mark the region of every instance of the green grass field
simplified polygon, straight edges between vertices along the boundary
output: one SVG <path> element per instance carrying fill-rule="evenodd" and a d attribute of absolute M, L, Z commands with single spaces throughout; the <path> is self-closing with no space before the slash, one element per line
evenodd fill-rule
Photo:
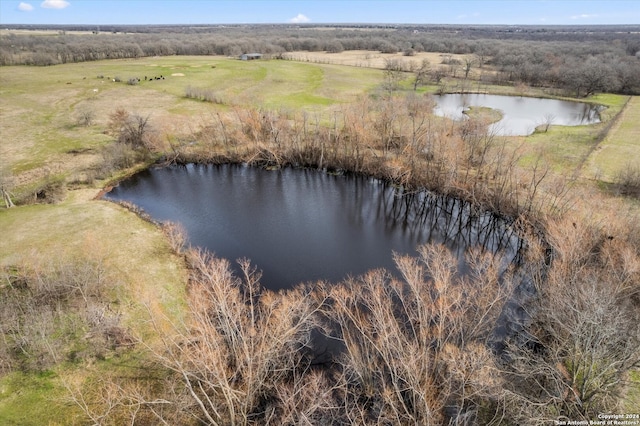
<path fill-rule="evenodd" d="M 590 156 L 585 168 L 584 176 L 610 183 L 614 182 L 617 174 L 626 167 L 640 167 L 640 97 L 632 97 L 624 108 L 620 116 L 607 135 Z"/>
<path fill-rule="evenodd" d="M 57 383 L 56 373 L 49 371 L 41 374 L 27 374 L 19 372 L 15 372 L 0 378 L 0 423 L 9 426 L 34 425 L 41 424 L 54 425 L 73 424 L 77 422 L 80 413 L 75 407 L 62 404 L 52 404 L 51 400 L 63 400 L 66 390 Z"/>
<path fill-rule="evenodd" d="M 606 109 L 601 114 L 603 122 L 598 124 L 581 126 L 552 126 L 546 131 L 539 131 L 527 137 L 522 137 L 518 140 L 526 147 L 529 153 L 525 158 L 524 163 L 532 162 L 539 154 L 554 172 L 568 176 L 587 176 L 586 165 L 595 149 L 602 144 L 602 140 L 606 133 L 611 121 L 620 113 L 629 97 L 618 95 L 604 95 L 591 98 L 590 101 L 606 105 Z"/>
<path fill-rule="evenodd" d="M 109 114 L 119 107 L 150 118 L 158 126 L 188 127 L 217 109 L 237 105 L 249 105 L 277 109 L 305 109 L 311 111 L 324 111 L 333 105 L 351 101 L 375 87 L 381 81 L 381 71 L 377 70 L 287 61 L 243 61 L 218 57 L 164 57 L 133 60 L 114 60 L 60 65 L 42 68 L 34 67 L 0 67 L 0 110 L 3 132 L 0 152 L 5 166 L 16 174 L 46 166 L 48 173 L 65 173 L 69 162 L 96 161 L 90 156 L 91 150 L 110 142 L 110 138 L 102 133 L 108 121 Z M 226 102 L 222 106 L 184 98 L 187 86 L 211 90 Z M 94 117 L 92 126 L 85 127 L 78 124 L 78 116 L 85 111 L 90 111 Z M 140 83 L 135 85 L 126 84 L 130 78 L 140 78 Z M 161 75 L 165 79 L 148 81 Z M 85 151 L 85 155 L 78 155 L 77 151 Z M 76 151 L 75 155 L 71 158 L 68 153 Z"/>

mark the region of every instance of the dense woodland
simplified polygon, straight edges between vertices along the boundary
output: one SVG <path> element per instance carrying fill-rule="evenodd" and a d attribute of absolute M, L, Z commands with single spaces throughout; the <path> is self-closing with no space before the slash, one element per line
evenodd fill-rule
<path fill-rule="evenodd" d="M 627 94 L 640 94 L 640 26 L 555 27 L 475 26 L 358 26 L 248 25 L 220 26 L 56 26 L 42 27 L 8 26 L 14 28 L 55 30 L 59 33 L 54 36 L 19 34 L 7 34 L 0 36 L 0 65 L 46 65 L 107 59 L 178 55 L 219 55 L 234 56 L 249 52 L 258 52 L 276 57 L 295 51 L 324 51 L 337 53 L 347 50 L 366 50 L 409 55 L 424 51 L 457 54 L 474 54 L 474 68 L 489 65 L 500 72 L 486 77 L 487 83 L 500 84 L 524 83 L 533 86 L 545 86 L 566 89 L 579 97 L 602 91 Z"/>

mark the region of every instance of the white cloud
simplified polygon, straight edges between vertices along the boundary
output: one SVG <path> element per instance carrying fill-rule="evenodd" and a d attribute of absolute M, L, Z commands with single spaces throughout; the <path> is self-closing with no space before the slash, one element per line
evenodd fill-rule
<path fill-rule="evenodd" d="M 27 3 L 22 2 L 18 5 L 18 9 L 21 11 L 27 11 L 25 12 L 31 11 L 34 9 L 32 5 Z"/>
<path fill-rule="evenodd" d="M 598 17 L 598 15 L 596 14 L 582 14 L 578 15 L 574 15 L 569 18 L 573 20 L 585 19 L 589 19 Z"/>
<path fill-rule="evenodd" d="M 52 9 L 63 9 L 69 6 L 71 4 L 70 3 L 64 0 L 44 0 L 41 4 L 42 9 L 43 8 Z"/>
<path fill-rule="evenodd" d="M 306 23 L 310 22 L 310 19 L 306 16 L 302 14 L 299 14 L 295 17 L 290 19 L 290 22 L 293 23 Z"/>
<path fill-rule="evenodd" d="M 461 14 L 456 16 L 456 18 L 461 20 L 463 19 L 472 18 L 476 18 L 480 17 L 480 13 L 476 12 L 470 15 L 468 14 Z"/>

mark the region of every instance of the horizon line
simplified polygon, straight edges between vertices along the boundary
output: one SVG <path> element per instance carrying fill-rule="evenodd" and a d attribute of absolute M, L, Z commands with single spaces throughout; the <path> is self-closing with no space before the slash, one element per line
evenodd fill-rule
<path fill-rule="evenodd" d="M 131 27 L 152 26 L 213 26 L 236 25 L 276 25 L 299 26 L 311 27 L 319 25 L 336 26 L 351 26 L 360 25 L 383 26 L 397 25 L 402 26 L 438 26 L 436 25 L 469 27 L 478 26 L 497 26 L 512 27 L 516 26 L 527 27 L 582 27 L 627 26 L 640 28 L 640 24 L 634 23 L 626 23 L 593 24 L 577 23 L 555 24 L 513 24 L 495 23 L 491 24 L 487 23 L 414 23 L 408 22 L 404 23 L 392 22 L 311 22 L 303 23 L 281 22 L 230 22 L 224 23 L 142 23 L 138 24 L 126 23 L 122 24 L 118 23 L 57 23 L 53 24 L 43 23 L 0 23 L 0 26 L 24 26 L 39 27 L 84 26 L 127 26 Z"/>

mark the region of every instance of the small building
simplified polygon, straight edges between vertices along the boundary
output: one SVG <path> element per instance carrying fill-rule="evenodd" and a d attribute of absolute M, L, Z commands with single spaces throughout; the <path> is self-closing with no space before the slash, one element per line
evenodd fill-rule
<path fill-rule="evenodd" d="M 240 56 L 240 59 L 245 61 L 248 60 L 254 60 L 261 59 L 263 55 L 259 53 L 245 53 Z"/>

